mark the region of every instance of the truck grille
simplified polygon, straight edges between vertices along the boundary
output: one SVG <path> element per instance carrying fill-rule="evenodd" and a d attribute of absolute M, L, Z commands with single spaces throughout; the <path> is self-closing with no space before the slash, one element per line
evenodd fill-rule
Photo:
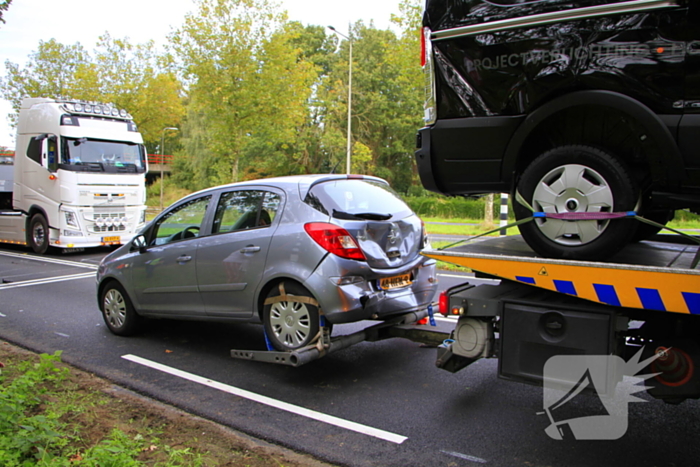
<path fill-rule="evenodd" d="M 127 219 L 125 213 L 95 213 L 93 216 L 94 227 L 93 225 L 93 232 L 97 233 L 110 232 L 116 232 L 125 231 L 127 228 Z"/>

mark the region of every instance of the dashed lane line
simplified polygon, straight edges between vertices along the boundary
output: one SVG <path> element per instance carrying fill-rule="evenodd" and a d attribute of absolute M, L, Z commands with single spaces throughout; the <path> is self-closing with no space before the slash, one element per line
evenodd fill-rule
<path fill-rule="evenodd" d="M 42 256 L 34 256 L 29 254 L 23 253 L 0 252 L 0 256 L 12 257 L 22 259 L 44 262 L 55 264 L 84 268 L 96 270 L 98 267 L 97 265 L 53 258 Z"/>
<path fill-rule="evenodd" d="M 84 273 L 62 276 L 38 279 L 19 282 L 13 282 L 2 284 L 0 284 L 0 290 L 4 290 L 23 287 L 33 286 L 79 279 L 90 278 L 95 278 L 95 272 L 90 272 L 88 273 Z"/>

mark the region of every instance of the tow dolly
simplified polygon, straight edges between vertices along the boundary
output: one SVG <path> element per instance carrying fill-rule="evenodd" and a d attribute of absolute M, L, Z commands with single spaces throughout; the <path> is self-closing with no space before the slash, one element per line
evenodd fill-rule
<path fill-rule="evenodd" d="M 322 330 L 316 343 L 293 351 L 257 350 L 231 350 L 232 358 L 265 362 L 297 367 L 362 342 L 375 342 L 392 338 L 403 338 L 429 346 L 437 347 L 450 337 L 450 331 L 439 329 L 433 317 L 432 304 L 427 309 L 400 315 L 351 334 L 331 337 L 327 326 L 322 326 Z M 427 319 L 430 323 L 430 327 L 419 323 Z"/>

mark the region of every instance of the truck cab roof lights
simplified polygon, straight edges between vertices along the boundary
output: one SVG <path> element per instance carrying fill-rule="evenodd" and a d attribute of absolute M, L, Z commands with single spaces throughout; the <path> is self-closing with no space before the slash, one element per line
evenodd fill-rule
<path fill-rule="evenodd" d="M 63 109 L 71 114 L 77 115 L 94 116 L 105 116 L 131 120 L 133 117 L 124 109 L 119 109 L 113 104 L 104 104 L 92 102 L 78 101 L 64 101 L 62 102 Z"/>

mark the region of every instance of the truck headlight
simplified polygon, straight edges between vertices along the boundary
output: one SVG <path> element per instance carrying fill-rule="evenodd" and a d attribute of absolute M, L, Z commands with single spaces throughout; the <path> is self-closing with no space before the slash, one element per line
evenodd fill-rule
<path fill-rule="evenodd" d="M 65 219 L 67 225 L 79 228 L 77 218 L 74 212 L 70 211 L 64 211 Z"/>

